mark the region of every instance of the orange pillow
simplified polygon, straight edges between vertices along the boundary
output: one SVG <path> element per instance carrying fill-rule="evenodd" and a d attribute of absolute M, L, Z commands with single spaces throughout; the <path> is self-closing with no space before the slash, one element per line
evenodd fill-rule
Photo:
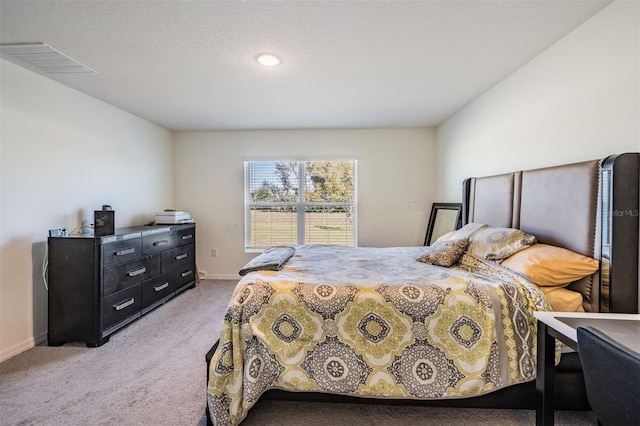
<path fill-rule="evenodd" d="M 582 294 L 562 287 L 540 287 L 541 290 L 554 311 L 565 312 L 584 312 L 583 303 L 583 298 Z"/>
<path fill-rule="evenodd" d="M 536 284 L 541 287 L 566 286 L 572 282 L 592 274 L 598 270 L 599 264 L 597 260 L 571 251 L 563 248 L 544 244 L 535 244 L 503 260 L 501 265 L 528 277 Z"/>

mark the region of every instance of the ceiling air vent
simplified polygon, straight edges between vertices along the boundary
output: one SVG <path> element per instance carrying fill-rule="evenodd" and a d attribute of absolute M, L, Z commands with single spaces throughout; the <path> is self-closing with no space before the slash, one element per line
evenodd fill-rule
<path fill-rule="evenodd" d="M 98 73 L 92 69 L 83 65 L 61 53 L 53 48 L 43 43 L 22 43 L 18 44 L 0 44 L 0 53 L 4 56 L 19 64 L 42 71 L 48 74 L 79 73 Z"/>

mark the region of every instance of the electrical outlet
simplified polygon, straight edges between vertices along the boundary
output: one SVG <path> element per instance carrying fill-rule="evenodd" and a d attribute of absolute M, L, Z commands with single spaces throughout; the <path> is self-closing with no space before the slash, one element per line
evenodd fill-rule
<path fill-rule="evenodd" d="M 217 248 L 212 248 L 211 251 L 211 257 L 217 257 Z"/>

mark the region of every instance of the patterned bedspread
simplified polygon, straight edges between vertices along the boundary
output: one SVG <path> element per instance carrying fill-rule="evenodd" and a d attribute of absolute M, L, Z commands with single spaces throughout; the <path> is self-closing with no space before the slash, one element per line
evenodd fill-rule
<path fill-rule="evenodd" d="M 252 271 L 238 283 L 227 310 L 218 348 L 211 362 L 208 389 L 208 404 L 214 425 L 234 425 L 240 422 L 264 391 L 272 388 L 385 398 L 424 399 L 460 398 L 483 394 L 535 378 L 536 324 L 532 311 L 551 309 L 534 283 L 494 263 L 486 262 L 465 254 L 450 268 L 431 266 L 415 260 L 424 251 L 424 247 L 374 248 L 326 246 L 299 246 L 281 271 Z"/>

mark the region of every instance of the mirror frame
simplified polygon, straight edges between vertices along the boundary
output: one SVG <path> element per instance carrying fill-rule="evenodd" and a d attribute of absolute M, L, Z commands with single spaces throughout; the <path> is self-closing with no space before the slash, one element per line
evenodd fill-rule
<path fill-rule="evenodd" d="M 435 225 L 437 217 L 439 212 L 443 210 L 453 210 L 457 211 L 454 228 L 449 231 L 458 230 L 461 226 L 462 216 L 462 203 L 433 203 L 424 243 L 424 246 L 431 245 L 433 237 L 433 233 L 435 229 Z M 436 239 L 441 236 L 442 235 L 437 235 Z"/>

